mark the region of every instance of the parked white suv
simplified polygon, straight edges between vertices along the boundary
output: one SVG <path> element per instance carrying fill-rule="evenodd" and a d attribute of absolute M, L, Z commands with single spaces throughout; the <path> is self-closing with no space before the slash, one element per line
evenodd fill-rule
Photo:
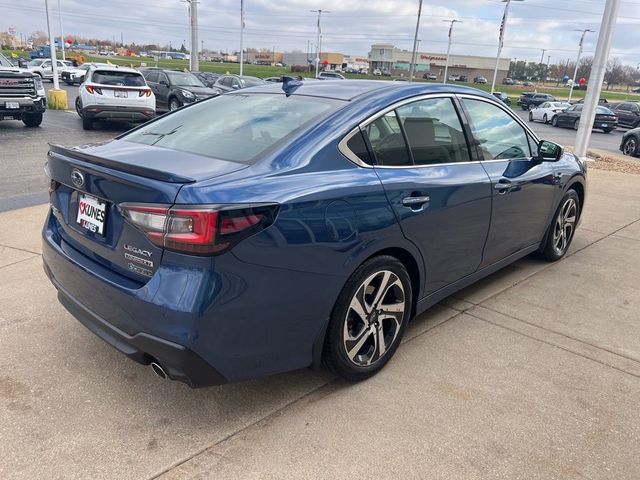
<path fill-rule="evenodd" d="M 342 74 L 332 71 L 323 71 L 319 73 L 317 78 L 322 79 L 331 80 L 329 79 L 340 80 L 344 80 L 345 78 Z"/>
<path fill-rule="evenodd" d="M 107 67 L 110 65 L 103 63 L 85 63 L 76 67 L 73 66 L 65 68 L 61 71 L 60 76 L 61 80 L 65 82 L 68 85 L 80 84 L 84 81 L 86 73 L 93 67 Z"/>
<path fill-rule="evenodd" d="M 153 118 L 156 113 L 156 99 L 141 73 L 134 69 L 110 65 L 106 67 L 102 66 L 90 68 L 85 76 L 85 80 L 79 88 L 79 92 L 75 106 L 77 112 L 82 119 L 84 130 L 92 130 L 96 120 L 109 120 L 125 122 L 144 122 Z"/>
<path fill-rule="evenodd" d="M 53 72 L 52 63 L 51 59 L 45 58 L 43 59 L 35 59 L 30 61 L 27 65 L 27 69 L 33 73 L 40 76 L 41 79 L 47 79 L 53 82 Z M 72 62 L 69 61 L 57 60 L 58 76 L 63 69 L 68 68 L 73 66 Z"/>

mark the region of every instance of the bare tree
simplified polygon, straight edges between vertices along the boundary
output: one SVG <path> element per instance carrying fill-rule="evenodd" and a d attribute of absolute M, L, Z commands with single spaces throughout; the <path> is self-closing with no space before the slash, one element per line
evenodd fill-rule
<path fill-rule="evenodd" d="M 49 40 L 48 41 L 48 36 L 45 32 L 41 31 L 38 30 L 31 33 L 31 36 L 30 36 L 34 46 L 42 46 L 47 44 Z"/>
<path fill-rule="evenodd" d="M 619 57 L 615 57 L 610 59 L 607 63 L 607 68 L 605 74 L 605 80 L 607 83 L 607 90 L 610 90 L 611 85 L 615 85 L 624 82 L 625 76 L 625 71 L 622 62 Z"/>

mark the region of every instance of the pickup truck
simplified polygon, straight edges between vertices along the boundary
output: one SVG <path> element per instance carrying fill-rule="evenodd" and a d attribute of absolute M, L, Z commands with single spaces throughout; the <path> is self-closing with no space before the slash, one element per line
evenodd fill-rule
<path fill-rule="evenodd" d="M 0 120 L 10 119 L 21 120 L 28 127 L 36 127 L 40 125 L 47 105 L 45 89 L 41 78 L 28 70 L 17 68 L 4 56 L 0 52 Z"/>

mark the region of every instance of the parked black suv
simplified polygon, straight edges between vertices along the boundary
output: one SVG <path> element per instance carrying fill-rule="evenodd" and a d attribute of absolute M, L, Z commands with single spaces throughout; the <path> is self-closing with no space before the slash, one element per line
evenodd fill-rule
<path fill-rule="evenodd" d="M 528 110 L 531 108 L 536 107 L 542 104 L 542 103 L 556 101 L 555 97 L 549 94 L 541 94 L 529 92 L 524 92 L 519 98 L 517 102 L 522 108 L 524 110 Z"/>
<path fill-rule="evenodd" d="M 621 103 L 605 105 L 616 114 L 618 118 L 618 124 L 624 127 L 635 128 L 640 127 L 640 106 L 639 102 L 623 102 Z"/>
<path fill-rule="evenodd" d="M 214 96 L 220 95 L 221 89 L 207 88 L 197 77 L 190 73 L 181 71 L 157 68 L 140 69 L 156 98 L 156 110 L 175 110 L 186 104 Z"/>

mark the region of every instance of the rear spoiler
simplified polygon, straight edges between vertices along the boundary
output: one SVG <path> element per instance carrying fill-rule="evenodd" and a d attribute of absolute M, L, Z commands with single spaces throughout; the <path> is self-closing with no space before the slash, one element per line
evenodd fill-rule
<path fill-rule="evenodd" d="M 106 167 L 123 172 L 146 177 L 170 183 L 195 183 L 195 179 L 178 175 L 149 168 L 111 160 L 86 153 L 74 147 L 70 148 L 55 144 L 50 143 L 49 155 L 56 155 L 79 160 L 96 165 Z"/>

